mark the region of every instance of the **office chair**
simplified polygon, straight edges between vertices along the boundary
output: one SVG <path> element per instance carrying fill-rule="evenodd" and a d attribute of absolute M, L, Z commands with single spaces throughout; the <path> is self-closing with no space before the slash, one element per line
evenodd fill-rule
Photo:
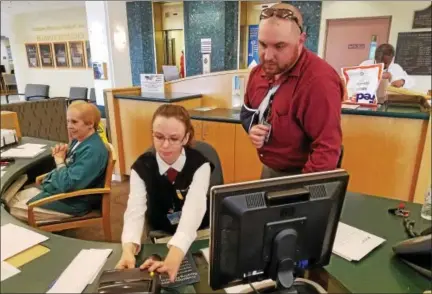
<path fill-rule="evenodd" d="M 70 105 L 73 101 L 80 100 L 88 101 L 88 97 L 87 99 L 88 93 L 88 88 L 84 87 L 71 87 L 68 99 L 68 105 Z"/>
<path fill-rule="evenodd" d="M 37 84 L 27 84 L 25 88 L 25 93 L 23 94 L 18 94 L 16 95 L 25 96 L 26 101 L 34 100 L 49 99 L 49 90 L 50 86 L 49 85 Z"/>
<path fill-rule="evenodd" d="M 90 88 L 89 94 L 88 101 L 94 104 L 96 104 L 96 99 L 95 88 Z"/>
<path fill-rule="evenodd" d="M 111 234 L 110 211 L 111 180 L 114 166 L 117 157 L 114 149 L 112 145 L 108 143 L 105 147 L 108 149 L 109 155 L 105 176 L 105 183 L 103 188 L 97 188 L 87 189 L 66 193 L 57 194 L 34 202 L 28 205 L 28 222 L 30 226 L 41 229 L 45 231 L 54 232 L 69 229 L 90 226 L 97 224 L 102 224 L 105 238 L 108 242 L 112 240 Z M 81 196 L 90 195 L 102 195 L 101 207 L 93 210 L 84 216 L 68 218 L 56 221 L 36 221 L 34 215 L 33 209 L 42 205 L 48 203 L 63 199 L 68 199 Z M 36 178 L 36 184 L 40 185 L 47 173 Z"/>
<path fill-rule="evenodd" d="M 218 185 L 223 185 L 224 181 L 223 176 L 221 162 L 219 157 L 215 149 L 209 144 L 205 142 L 201 141 L 195 141 L 192 148 L 199 151 L 214 165 L 214 169 L 211 175 L 209 189 L 207 193 L 207 199 L 209 198 L 210 192 L 211 187 Z M 153 242 L 157 239 L 163 238 L 171 236 L 171 234 L 167 232 L 152 229 L 150 224 L 146 218 L 145 226 L 145 230 L 147 237 Z M 199 230 L 198 235 L 204 235 L 206 234 L 200 231 L 204 231 L 207 229 Z M 153 146 L 147 151 L 154 151 Z"/>

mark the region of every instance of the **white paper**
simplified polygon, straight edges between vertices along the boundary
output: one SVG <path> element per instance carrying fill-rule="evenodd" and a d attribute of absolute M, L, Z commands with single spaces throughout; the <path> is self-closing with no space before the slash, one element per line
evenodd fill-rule
<path fill-rule="evenodd" d="M 2 282 L 7 279 L 21 272 L 20 271 L 20 270 L 7 263 L 3 261 L 1 261 L 1 280 Z"/>
<path fill-rule="evenodd" d="M 360 107 L 360 105 L 344 104 L 342 104 L 342 109 L 358 109 L 356 108 Z"/>
<path fill-rule="evenodd" d="M 103 266 L 112 250 L 110 249 L 83 249 L 78 254 L 66 268 L 51 288 L 46 293 L 82 293 L 88 284 L 92 283 Z"/>
<path fill-rule="evenodd" d="M 4 177 L 2 176 L 7 172 L 5 171 L 1 171 L 1 173 L 0 177 Z"/>
<path fill-rule="evenodd" d="M 197 111 L 204 112 L 216 109 L 216 107 L 199 107 L 201 108 L 196 108 L 193 110 Z"/>
<path fill-rule="evenodd" d="M 211 63 L 210 54 L 204 54 L 202 55 L 203 69 L 203 74 L 207 74 L 211 72 Z"/>
<path fill-rule="evenodd" d="M 44 152 L 45 149 L 33 148 L 19 149 L 21 148 L 13 148 L 1 153 L 1 157 L 5 157 L 22 158 L 33 158 L 40 154 L 40 153 Z"/>
<path fill-rule="evenodd" d="M 385 239 L 379 237 L 343 223 L 339 222 L 338 228 L 336 234 L 332 252 L 337 255 L 350 261 L 359 261 L 374 249 L 384 242 L 385 242 Z"/>
<path fill-rule="evenodd" d="M 210 263 L 210 258 L 209 253 L 210 255 L 209 248 L 204 248 L 202 249 L 201 250 L 201 251 L 207 262 L 208 263 Z"/>
<path fill-rule="evenodd" d="M 142 74 L 140 75 L 141 87 L 141 92 L 144 93 L 164 93 L 164 75 L 162 74 Z"/>
<path fill-rule="evenodd" d="M 6 224 L 1 227 L 1 262 L 27 249 L 47 240 L 48 237 L 19 226 L 12 224 Z"/>
<path fill-rule="evenodd" d="M 39 144 L 28 143 L 24 144 L 17 146 L 17 148 L 22 149 L 41 149 L 47 146 L 45 145 L 47 144 Z"/>

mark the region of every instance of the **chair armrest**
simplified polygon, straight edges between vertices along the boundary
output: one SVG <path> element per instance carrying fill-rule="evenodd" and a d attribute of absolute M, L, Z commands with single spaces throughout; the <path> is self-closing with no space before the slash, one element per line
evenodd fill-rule
<path fill-rule="evenodd" d="M 41 175 L 37 177 L 36 176 L 35 183 L 38 185 L 40 185 L 44 179 L 48 174 L 48 173 Z"/>
<path fill-rule="evenodd" d="M 62 193 L 54 195 L 34 202 L 28 205 L 29 211 L 33 209 L 34 207 L 38 207 L 45 204 L 64 199 L 72 198 L 76 197 L 89 195 L 104 194 L 108 193 L 112 190 L 109 188 L 95 188 L 91 189 L 86 189 L 68 193 Z"/>

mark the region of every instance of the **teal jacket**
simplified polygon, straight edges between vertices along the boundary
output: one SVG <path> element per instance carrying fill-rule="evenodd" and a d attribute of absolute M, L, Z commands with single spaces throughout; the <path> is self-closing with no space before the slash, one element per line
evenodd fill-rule
<path fill-rule="evenodd" d="M 42 192 L 27 202 L 30 203 L 60 193 L 66 193 L 89 188 L 100 188 L 104 186 L 105 174 L 108 158 L 108 151 L 106 147 L 98 134 L 96 133 L 87 138 L 78 145 L 74 151 L 73 148 L 78 142 L 74 140 L 70 143 L 65 162 L 66 166 L 61 168 L 52 170 L 45 178 L 41 185 Z M 61 200 L 46 204 L 40 207 L 77 216 L 86 214 L 101 203 L 101 196 L 90 195 Z"/>

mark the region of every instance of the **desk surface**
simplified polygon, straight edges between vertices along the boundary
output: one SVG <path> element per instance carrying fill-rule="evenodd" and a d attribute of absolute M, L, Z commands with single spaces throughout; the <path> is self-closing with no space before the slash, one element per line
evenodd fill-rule
<path fill-rule="evenodd" d="M 389 293 L 421 293 L 430 288 L 430 282 L 393 256 L 392 246 L 406 238 L 401 219 L 386 212 L 388 208 L 397 206 L 399 202 L 393 200 L 350 193 L 347 194 L 342 213 L 341 221 L 385 238 L 386 242 L 358 263 L 349 262 L 333 254 L 330 264 L 325 268 L 329 275 L 339 282 L 352 293 L 384 292 Z M 1 283 L 1 292 L 34 292 L 45 293 L 51 284 L 71 262 L 81 249 L 98 248 L 112 248 L 113 252 L 108 259 L 103 269 L 110 269 L 114 267 L 121 255 L 121 244 L 87 241 L 69 238 L 45 232 L 40 232 L 50 238 L 42 244 L 50 248 L 50 252 L 21 267 L 21 273 Z M 140 261 L 152 253 L 163 255 L 168 251 L 164 244 L 145 244 L 138 258 Z M 201 275 L 201 282 L 195 286 L 197 292 L 212 292 L 208 285 L 207 271 L 209 267 L 205 264 L 197 264 Z M 407 206 L 419 230 L 431 223 L 420 219 L 420 205 L 408 202 Z M 18 175 L 24 173 L 26 169 L 37 164 L 38 159 L 22 159 L 15 172 Z M 27 225 L 17 220 L 7 213 L 2 206 L 1 211 L 1 224 L 13 223 L 27 227 Z M 196 252 L 200 249 L 208 246 L 208 241 L 198 241 L 193 244 L 191 251 Z M 96 291 L 97 283 L 97 278 L 95 283 L 88 286 L 84 292 Z"/>
<path fill-rule="evenodd" d="M 154 102 L 167 103 L 178 102 L 193 99 L 201 98 L 203 94 L 183 93 L 176 92 L 172 93 L 141 93 L 141 95 L 118 94 L 114 95 L 114 98 L 119 99 L 128 99 L 145 101 Z"/>
<path fill-rule="evenodd" d="M 10 186 L 19 176 L 23 174 L 32 167 L 38 165 L 42 161 L 51 156 L 51 147 L 58 143 L 56 142 L 42 139 L 27 137 L 22 137 L 19 143 L 20 144 L 32 143 L 37 144 L 43 144 L 47 145 L 45 148 L 46 150 L 34 158 L 30 159 L 20 158 L 15 159 L 15 162 L 6 167 L 3 171 L 6 173 L 1 177 L 0 192 L 3 193 L 6 188 Z M 11 145 L 10 147 L 6 147 L 4 150 L 16 147 L 18 145 Z"/>
<path fill-rule="evenodd" d="M 386 106 L 382 105 L 375 109 L 368 108 L 346 109 L 341 110 L 343 115 L 360 115 L 384 117 L 401 118 L 428 120 L 430 115 L 430 113 L 420 112 L 418 108 L 411 107 L 391 106 Z M 208 121 L 214 121 L 230 123 L 241 123 L 240 118 L 240 110 L 220 108 L 208 110 L 207 111 L 189 110 L 189 113 L 192 119 Z"/>

